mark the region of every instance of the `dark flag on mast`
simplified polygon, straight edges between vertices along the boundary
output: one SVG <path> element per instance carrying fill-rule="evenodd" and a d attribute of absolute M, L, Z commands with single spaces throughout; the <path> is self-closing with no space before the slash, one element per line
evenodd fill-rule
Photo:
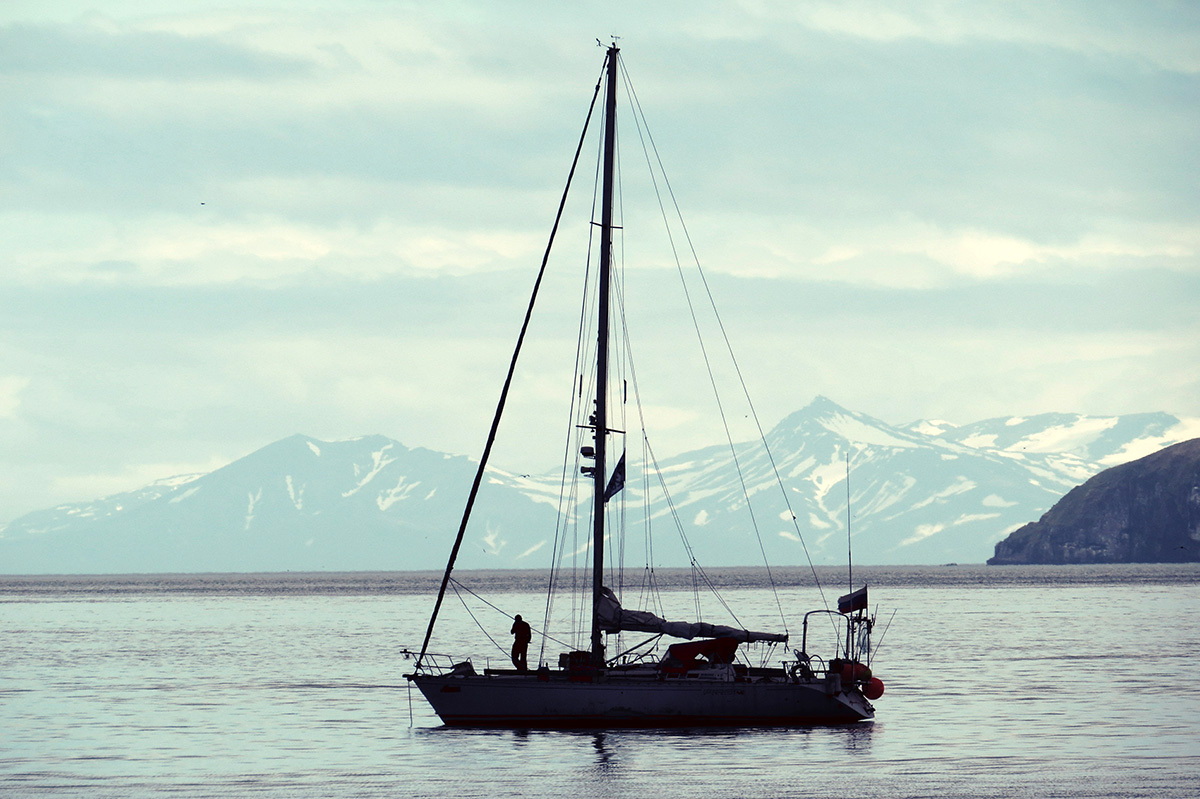
<path fill-rule="evenodd" d="M 603 496 L 604 501 L 606 502 L 622 490 L 625 483 L 625 454 L 623 453 L 618 463 L 611 476 Z"/>
<path fill-rule="evenodd" d="M 865 587 L 846 595 L 839 597 L 838 602 L 838 612 L 844 614 L 854 613 L 853 612 L 867 609 L 868 605 L 868 598 L 867 587 Z"/>

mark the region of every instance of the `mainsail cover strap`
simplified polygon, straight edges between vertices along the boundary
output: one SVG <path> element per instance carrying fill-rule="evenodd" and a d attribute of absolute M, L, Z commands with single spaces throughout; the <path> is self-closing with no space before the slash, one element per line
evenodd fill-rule
<path fill-rule="evenodd" d="M 701 622 L 674 622 L 665 620 L 647 611 L 633 611 L 624 609 L 611 589 L 604 586 L 601 590 L 601 599 L 598 605 L 598 615 L 601 629 L 611 633 L 624 631 L 658 633 L 678 638 L 691 639 L 701 637 L 732 638 L 740 642 L 788 642 L 788 634 L 749 631 L 732 627 Z"/>

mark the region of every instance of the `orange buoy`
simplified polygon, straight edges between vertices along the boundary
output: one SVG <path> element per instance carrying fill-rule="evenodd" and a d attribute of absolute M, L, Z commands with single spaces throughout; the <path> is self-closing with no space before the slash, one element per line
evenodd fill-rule
<path fill-rule="evenodd" d="M 878 678 L 872 677 L 867 682 L 863 689 L 863 693 L 869 700 L 876 700 L 884 694 L 885 688 L 883 681 Z"/>

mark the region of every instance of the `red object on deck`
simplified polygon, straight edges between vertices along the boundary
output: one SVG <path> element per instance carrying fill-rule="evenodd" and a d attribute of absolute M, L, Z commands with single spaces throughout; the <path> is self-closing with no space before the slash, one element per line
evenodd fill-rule
<path fill-rule="evenodd" d="M 697 665 L 697 659 L 703 656 L 712 664 L 728 664 L 733 662 L 739 641 L 731 637 L 725 637 L 671 645 L 661 667 L 667 674 L 683 674 Z"/>
<path fill-rule="evenodd" d="M 872 678 L 872 673 L 869 667 L 855 661 L 850 662 L 844 662 L 841 668 L 841 675 L 843 684 L 848 684 L 854 682 L 864 682 Z"/>

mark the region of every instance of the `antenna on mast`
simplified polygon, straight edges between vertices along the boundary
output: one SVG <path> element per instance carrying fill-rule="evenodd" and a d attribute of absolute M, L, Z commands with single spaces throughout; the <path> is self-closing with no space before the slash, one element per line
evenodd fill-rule
<path fill-rule="evenodd" d="M 849 451 L 845 455 L 846 469 L 847 515 L 848 570 L 849 590 L 852 594 L 854 590 L 852 556 L 851 523 L 851 499 L 850 476 L 850 464 Z"/>

